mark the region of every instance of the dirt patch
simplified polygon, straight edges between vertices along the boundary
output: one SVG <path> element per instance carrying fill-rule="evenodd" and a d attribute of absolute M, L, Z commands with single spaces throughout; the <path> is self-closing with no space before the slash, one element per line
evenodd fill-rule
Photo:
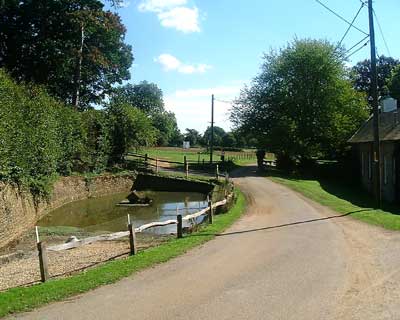
<path fill-rule="evenodd" d="M 88 268 L 93 267 L 110 260 L 123 258 L 128 256 L 129 252 L 129 241 L 126 239 L 111 241 L 97 242 L 85 246 L 59 252 L 48 252 L 49 275 L 53 278 L 58 277 L 64 277 L 81 271 Z M 13 287 L 29 285 L 40 282 L 40 274 L 38 256 L 37 251 L 33 249 L 29 250 L 25 247 L 24 253 L 17 258 L 7 261 L 0 265 L 0 290 L 5 290 Z M 170 239 L 173 236 L 155 236 L 147 234 L 138 234 L 137 240 L 138 242 L 138 250 L 144 250 L 150 247 L 156 246 Z"/>

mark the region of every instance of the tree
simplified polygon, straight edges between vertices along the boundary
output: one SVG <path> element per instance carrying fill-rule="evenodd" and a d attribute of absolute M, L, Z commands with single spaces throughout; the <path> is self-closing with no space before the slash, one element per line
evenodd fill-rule
<path fill-rule="evenodd" d="M 157 145 L 161 146 L 165 146 L 171 144 L 171 142 L 177 139 L 180 135 L 180 131 L 179 131 L 174 113 L 166 111 L 156 113 L 151 116 L 152 123 L 154 127 L 158 130 L 157 139 Z"/>
<path fill-rule="evenodd" d="M 226 147 L 236 147 L 237 143 L 237 141 L 235 135 L 231 132 L 229 132 L 224 135 L 222 139 L 222 143 L 221 146 Z"/>
<path fill-rule="evenodd" d="M 216 126 L 214 126 L 213 129 L 214 133 L 214 137 L 213 142 L 214 146 L 222 146 L 223 137 L 226 135 L 225 131 L 223 128 Z M 211 140 L 211 127 L 207 127 L 203 135 L 203 137 L 202 141 L 204 145 L 209 145 Z"/>
<path fill-rule="evenodd" d="M 360 92 L 364 92 L 369 98 L 371 95 L 371 63 L 369 59 L 365 60 L 357 63 L 351 70 L 350 76 L 353 82 L 355 89 Z M 391 57 L 381 56 L 377 59 L 377 67 L 378 89 L 378 95 L 384 97 L 388 92 L 387 85 L 393 71 L 395 67 L 399 65 L 400 61 Z"/>
<path fill-rule="evenodd" d="M 181 136 L 180 132 L 177 125 L 175 114 L 171 112 L 166 111 L 164 107 L 163 94 L 161 89 L 154 83 L 150 83 L 146 81 L 143 81 L 136 85 L 128 84 L 114 89 L 111 100 L 117 103 L 125 103 L 141 110 L 148 115 L 152 122 L 154 127 L 158 129 L 157 141 L 157 145 L 169 145 L 174 140 L 176 143 L 177 138 Z"/>
<path fill-rule="evenodd" d="M 259 144 L 283 157 L 304 160 L 312 157 L 325 156 L 343 151 L 347 141 L 367 115 L 366 102 L 363 94 L 358 93 L 352 88 L 347 76 L 340 52 L 331 44 L 325 41 L 297 39 L 278 52 L 272 52 L 264 55 L 264 61 L 259 74 L 253 81 L 251 86 L 243 89 L 233 108 L 231 119 L 242 132 L 246 132 L 257 138 Z"/>
<path fill-rule="evenodd" d="M 389 94 L 394 98 L 397 99 L 398 106 L 400 106 L 400 65 L 393 70 L 392 74 L 388 83 Z"/>
<path fill-rule="evenodd" d="M 125 103 L 112 103 L 107 106 L 107 114 L 109 119 L 110 131 L 110 141 L 111 147 L 110 164 L 119 163 L 123 162 L 124 156 L 130 149 L 153 145 L 156 141 L 156 130 L 152 125 L 151 121 L 144 112 Z"/>
<path fill-rule="evenodd" d="M 186 128 L 186 133 L 185 131 L 184 137 L 185 141 L 189 141 L 191 146 L 197 145 L 201 139 L 201 135 L 200 134 L 197 130 L 193 129 Z"/>
<path fill-rule="evenodd" d="M 6 68 L 15 79 L 45 85 L 51 94 L 60 98 L 65 102 L 79 104 L 79 108 L 86 108 L 92 103 L 99 103 L 111 90 L 113 84 L 121 82 L 130 78 L 129 69 L 133 60 L 130 46 L 123 42 L 126 30 L 117 14 L 103 10 L 103 4 L 97 0 L 60 0 L 38 1 L 24 0 L 20 1 L 10 0 L 0 9 L 0 67 Z"/>
<path fill-rule="evenodd" d="M 131 84 L 127 84 L 121 87 L 116 88 L 113 93 L 112 98 L 114 101 L 123 102 L 127 103 L 135 107 L 140 109 L 144 112 L 150 115 L 165 111 L 164 110 L 163 94 L 162 91 L 156 84 L 147 82 L 148 81 L 143 81 L 135 85 Z"/>

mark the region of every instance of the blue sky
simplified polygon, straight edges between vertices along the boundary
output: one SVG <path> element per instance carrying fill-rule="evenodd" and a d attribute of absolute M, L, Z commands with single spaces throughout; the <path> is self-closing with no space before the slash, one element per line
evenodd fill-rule
<path fill-rule="evenodd" d="M 277 1 L 257 0 L 126 0 L 123 7 L 117 10 L 127 28 L 126 42 L 132 45 L 135 59 L 130 82 L 135 83 L 145 80 L 156 83 L 163 91 L 167 110 L 173 111 L 176 115 L 180 129 L 194 128 L 202 132 L 209 125 L 211 92 L 215 94 L 217 99 L 230 100 L 235 98 L 245 83 L 249 83 L 258 72 L 263 52 L 281 48 L 295 37 L 325 39 L 338 43 L 348 26 L 313 0 L 281 0 Z M 400 58 L 399 23 L 400 0 L 378 0 L 373 3 L 392 57 Z M 320 0 L 347 19 L 352 20 L 361 4 L 361 0 Z M 229 104 L 217 101 L 215 106 L 216 124 L 228 130 L 231 125 L 228 119 Z M 343 43 L 349 48 L 363 38 L 362 34 L 355 30 L 351 30 Z M 368 32 L 367 7 L 361 11 L 356 23 L 359 28 Z M 369 45 L 351 57 L 350 65 L 369 57 Z M 389 55 L 378 29 L 376 25 L 376 33 L 378 54 Z"/>

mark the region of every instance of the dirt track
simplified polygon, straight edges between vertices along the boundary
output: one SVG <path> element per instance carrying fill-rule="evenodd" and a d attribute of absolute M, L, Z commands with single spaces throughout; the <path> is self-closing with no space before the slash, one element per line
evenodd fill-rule
<path fill-rule="evenodd" d="M 269 180 L 255 176 L 250 168 L 234 179 L 248 197 L 249 205 L 246 215 L 222 235 L 204 245 L 178 258 L 123 280 L 113 285 L 106 286 L 67 301 L 53 304 L 17 317 L 27 319 L 234 319 L 400 319 L 400 233 L 392 232 L 370 226 L 347 217 L 326 218 L 336 214 Z"/>

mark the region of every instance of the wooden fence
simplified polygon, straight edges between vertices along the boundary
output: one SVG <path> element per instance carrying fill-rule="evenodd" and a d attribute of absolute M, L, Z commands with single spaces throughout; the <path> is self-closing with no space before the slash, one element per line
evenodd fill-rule
<path fill-rule="evenodd" d="M 234 195 L 233 191 L 232 193 L 226 196 L 224 200 L 214 203 L 212 203 L 209 199 L 207 207 L 197 212 L 182 217 L 179 213 L 179 208 L 177 208 L 177 217 L 174 219 L 163 221 L 158 221 L 145 224 L 135 228 L 130 220 L 130 216 L 128 214 L 128 220 L 127 231 L 122 231 L 114 233 L 95 236 L 62 244 L 47 247 L 45 243 L 40 241 L 39 236 L 38 227 L 36 227 L 36 234 L 37 246 L 39 254 L 39 261 L 41 280 L 43 283 L 49 279 L 47 252 L 50 251 L 61 251 L 79 247 L 92 243 L 100 241 L 109 241 L 129 236 L 130 252 L 131 256 L 137 254 L 136 233 L 140 233 L 151 228 L 175 224 L 177 225 L 177 231 L 176 229 L 177 238 L 183 238 L 183 221 L 190 221 L 192 225 L 196 225 L 196 219 L 204 215 L 208 215 L 208 222 L 213 223 L 213 213 L 216 208 L 227 205 Z"/>
<path fill-rule="evenodd" d="M 201 165 L 205 166 L 208 164 L 203 161 L 201 163 L 199 158 L 198 162 L 194 161 L 188 161 L 186 156 L 183 157 L 183 162 L 175 161 L 171 161 L 158 158 L 153 158 L 148 156 L 148 154 L 127 153 L 127 156 L 132 157 L 129 161 L 134 163 L 140 168 L 147 169 L 151 168 L 157 173 L 162 169 L 176 169 L 176 167 L 172 167 L 169 165 L 176 165 L 181 166 L 185 175 L 187 179 L 190 173 L 195 173 L 199 174 L 210 173 L 209 171 L 205 170 L 198 170 L 201 168 L 197 167 L 194 169 L 189 167 L 196 165 Z M 221 177 L 228 179 L 229 177 L 227 173 L 220 173 L 219 169 L 222 162 L 216 162 L 205 168 L 214 170 L 217 181 Z M 164 166 L 161 164 L 166 164 L 169 166 Z"/>

